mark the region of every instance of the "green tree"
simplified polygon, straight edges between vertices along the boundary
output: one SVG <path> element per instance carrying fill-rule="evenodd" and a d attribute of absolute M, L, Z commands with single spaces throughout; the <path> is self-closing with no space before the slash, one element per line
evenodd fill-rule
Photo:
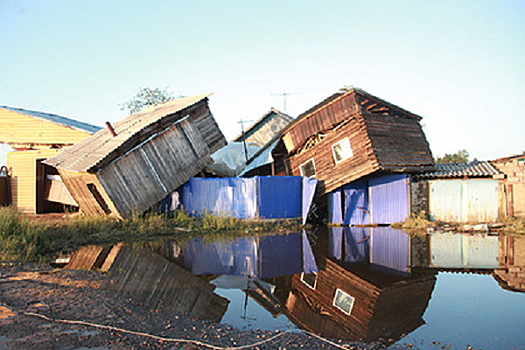
<path fill-rule="evenodd" d="M 160 103 L 164 103 L 174 99 L 173 94 L 166 89 L 162 90 L 158 88 L 154 88 L 154 89 L 146 87 L 147 88 L 140 88 L 138 93 L 134 96 L 128 101 L 120 104 L 121 110 L 128 110 L 130 114 L 136 113 L 145 108 L 149 106 L 155 105 Z"/>
<path fill-rule="evenodd" d="M 464 150 L 460 150 L 454 154 L 446 154 L 442 157 L 437 157 L 435 160 L 436 163 L 464 163 L 469 162 L 469 155 L 468 151 Z"/>

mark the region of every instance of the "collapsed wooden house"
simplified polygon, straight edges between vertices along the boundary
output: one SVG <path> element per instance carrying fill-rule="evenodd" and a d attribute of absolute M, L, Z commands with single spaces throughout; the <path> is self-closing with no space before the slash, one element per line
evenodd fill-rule
<path fill-rule="evenodd" d="M 35 214 L 60 211 L 64 210 L 63 204 L 76 206 L 76 203 L 62 183 L 55 169 L 44 164 L 43 160 L 56 155 L 62 150 L 86 138 L 100 129 L 96 126 L 53 114 L 30 110 L 5 106 L 0 106 L 0 142 L 8 144 L 14 150 L 6 154 L 9 184 L 9 190 L 7 194 L 10 198 L 6 201 L 11 203 L 24 213 Z"/>
<path fill-rule="evenodd" d="M 47 160 L 45 163 L 57 168 L 64 182 L 79 205 L 81 211 L 87 215 L 102 215 L 107 214 L 120 218 L 130 218 L 134 213 L 141 214 L 201 171 L 212 162 L 211 153 L 226 145 L 226 141 L 210 111 L 208 104 L 209 94 L 195 96 L 182 98 L 148 108 L 130 116 L 102 130 Z"/>
<path fill-rule="evenodd" d="M 316 177 L 319 181 L 320 193 L 326 194 L 344 185 L 368 175 L 379 172 L 398 173 L 420 172 L 434 169 L 434 160 L 420 123 L 421 117 L 363 91 L 355 88 L 336 93 L 299 116 L 283 130 L 280 142 L 272 152 L 275 162 L 276 174 L 297 175 Z"/>
<path fill-rule="evenodd" d="M 273 150 L 274 168 L 276 174 L 299 175 L 318 178 L 319 182 L 318 189 L 318 206 L 325 207 L 328 203 L 330 223 L 351 225 L 388 224 L 404 220 L 411 212 L 409 183 L 411 174 L 432 170 L 434 166 L 434 160 L 420 123 L 421 117 L 358 89 L 350 89 L 336 93 L 304 113 L 283 130 L 280 140 Z M 325 195 L 329 195 L 327 200 L 320 200 Z M 337 213 L 345 213 L 342 217 L 337 217 Z"/>

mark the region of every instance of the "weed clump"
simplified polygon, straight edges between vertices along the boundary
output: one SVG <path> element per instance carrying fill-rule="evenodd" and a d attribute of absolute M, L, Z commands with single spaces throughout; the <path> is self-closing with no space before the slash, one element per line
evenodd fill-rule
<path fill-rule="evenodd" d="M 525 218 L 507 217 L 504 221 L 504 231 L 508 233 L 523 235 L 525 235 Z"/>
<path fill-rule="evenodd" d="M 429 220 L 427 215 L 425 211 L 422 211 L 418 214 L 413 214 L 403 222 L 395 223 L 391 224 L 392 228 L 407 230 L 412 231 L 416 231 L 418 230 L 425 231 L 430 228 L 435 228 L 435 223 Z"/>
<path fill-rule="evenodd" d="M 47 261 L 60 252 L 71 252 L 82 246 L 91 244 L 98 245 L 114 244 L 120 242 L 133 242 L 146 241 L 161 236 L 167 236 L 180 243 L 193 237 L 219 234 L 232 237 L 236 236 L 269 232 L 273 233 L 297 231 L 301 229 L 300 221 L 296 220 L 282 220 L 269 222 L 257 220 L 243 220 L 230 217 L 218 217 L 208 213 L 200 218 L 190 216 L 181 210 L 169 215 L 154 213 L 150 213 L 143 215 L 135 215 L 129 220 L 117 220 L 113 218 L 104 216 L 91 217 L 77 216 L 53 222 L 34 222 L 29 220 L 12 207 L 0 207 L 0 261 L 26 261 L 43 262 Z"/>

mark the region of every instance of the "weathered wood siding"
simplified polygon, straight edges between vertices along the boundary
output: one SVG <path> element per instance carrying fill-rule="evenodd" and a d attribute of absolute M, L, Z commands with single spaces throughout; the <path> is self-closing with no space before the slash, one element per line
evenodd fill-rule
<path fill-rule="evenodd" d="M 79 206 L 81 212 L 88 216 L 103 215 L 108 214 L 100 204 L 98 199 L 94 197 L 93 193 L 88 186 L 93 186 L 100 194 L 102 199 L 111 213 L 114 213 L 115 217 L 119 217 L 118 213 L 111 200 L 100 183 L 95 174 L 84 173 L 65 170 L 57 167 L 62 180 Z"/>
<path fill-rule="evenodd" d="M 158 136 L 102 169 L 97 173 L 97 177 L 108 194 L 121 217 L 130 217 L 134 212 L 141 213 L 164 198 L 168 194 L 180 186 L 204 167 L 212 162 L 208 147 L 195 126 L 189 118 L 174 125 L 166 132 Z"/>
<path fill-rule="evenodd" d="M 10 172 L 11 178 L 11 188 L 12 204 L 25 213 L 36 213 L 38 200 L 37 185 L 37 160 L 47 158 L 55 155 L 60 151 L 55 149 L 48 149 L 46 150 L 39 150 L 17 151 L 11 152 L 7 154 L 7 166 Z M 43 192 L 39 195 L 43 197 Z"/>
<path fill-rule="evenodd" d="M 334 99 L 325 105 L 311 112 L 307 112 L 298 117 L 284 134 L 282 138 L 287 151 L 290 153 L 300 147 L 312 136 L 320 132 L 324 132 L 333 128 L 359 111 L 358 106 L 356 102 L 355 95 L 350 94 L 340 98 L 341 94 L 336 94 L 326 100 Z"/>
<path fill-rule="evenodd" d="M 310 159 L 314 160 L 316 172 L 316 177 L 319 181 L 319 193 L 324 194 L 328 193 L 342 186 L 343 185 L 379 170 L 380 168 L 375 158 L 373 150 L 364 125 L 364 120 L 359 115 L 355 115 L 349 122 L 338 129 L 327 134 L 327 136 L 309 149 L 301 151 L 289 158 L 289 162 L 292 175 L 300 176 L 300 166 Z M 346 137 L 349 139 L 353 154 L 353 156 L 338 163 L 335 162 L 332 151 L 332 146 Z"/>
<path fill-rule="evenodd" d="M 205 143 L 209 148 L 211 154 L 223 147 L 227 144 L 226 140 L 219 127 L 210 110 L 206 99 L 205 103 L 200 103 L 188 110 L 188 114 L 205 141 Z"/>
<path fill-rule="evenodd" d="M 283 115 L 272 109 L 267 115 L 257 122 L 247 130 L 245 131 L 244 138 L 247 143 L 253 144 L 261 148 L 268 144 L 278 133 L 290 123 L 293 119 L 287 115 Z M 235 142 L 243 142 L 243 135 L 241 134 L 234 139 Z"/>
<path fill-rule="evenodd" d="M 363 338 L 366 333 L 374 311 L 375 305 L 379 297 L 380 292 L 379 288 L 348 271 L 331 260 L 326 259 L 326 267 L 318 272 L 316 289 L 313 290 L 300 280 L 300 275 L 295 275 L 292 281 L 292 290 L 296 290 L 299 298 L 309 300 L 309 304 L 303 305 L 296 303 L 287 302 L 287 307 L 288 311 L 304 322 L 308 322 L 312 330 L 323 330 L 324 336 L 328 337 L 339 336 L 345 339 L 351 339 L 355 340 Z M 354 304 L 350 315 L 345 314 L 339 309 L 333 305 L 333 299 L 338 288 L 355 298 Z M 331 320 L 337 324 L 342 325 L 342 329 L 323 329 L 323 314 L 328 314 Z M 307 320 L 300 313 L 305 312 L 305 308 L 317 308 L 317 314 L 315 318 Z M 341 334 L 332 334 L 336 331 Z"/>
<path fill-rule="evenodd" d="M 0 109 L 0 124 L 3 126 L 0 129 L 0 142 L 13 144 L 13 146 L 22 145 L 45 145 L 47 146 L 56 144 L 65 145 L 71 145 L 89 136 L 89 133 L 45 120 L 32 117 L 1 108 Z"/>

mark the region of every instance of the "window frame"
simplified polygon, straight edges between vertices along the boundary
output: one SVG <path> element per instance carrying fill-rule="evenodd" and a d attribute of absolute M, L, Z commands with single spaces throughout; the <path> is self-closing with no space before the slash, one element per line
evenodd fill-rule
<path fill-rule="evenodd" d="M 316 170 L 314 158 L 310 158 L 310 159 L 300 165 L 299 167 L 301 175 L 301 176 L 310 177 L 316 177 Z M 314 173 L 313 176 L 308 176 L 304 174 L 304 172 L 303 167 L 307 164 L 311 162 L 312 164 Z"/>
<path fill-rule="evenodd" d="M 350 315 L 352 311 L 355 304 L 355 298 L 346 292 L 338 288 L 337 288 L 335 293 L 334 294 L 333 301 L 332 305 L 347 315 Z M 350 307 L 348 311 L 344 308 L 336 303 L 336 301 L 342 299 L 337 297 L 339 296 L 337 295 L 341 295 L 346 298 L 350 298 L 351 302 Z"/>
<path fill-rule="evenodd" d="M 348 137 L 345 137 L 332 145 L 331 147 L 332 151 L 332 155 L 336 165 L 354 156 L 353 151 L 350 141 Z M 350 154 L 343 158 L 339 160 L 337 160 L 336 153 L 334 149 L 337 145 L 342 145 L 343 143 L 347 143 Z M 341 146 L 341 150 L 343 151 L 347 148 L 342 146 Z"/>
<path fill-rule="evenodd" d="M 301 274 L 300 280 L 309 288 L 313 290 L 315 290 L 317 285 L 318 274 L 315 272 L 313 271 L 309 274 L 315 275 L 315 279 L 313 285 L 313 286 L 308 283 L 304 278 L 304 276 L 306 275 L 303 271 Z"/>

